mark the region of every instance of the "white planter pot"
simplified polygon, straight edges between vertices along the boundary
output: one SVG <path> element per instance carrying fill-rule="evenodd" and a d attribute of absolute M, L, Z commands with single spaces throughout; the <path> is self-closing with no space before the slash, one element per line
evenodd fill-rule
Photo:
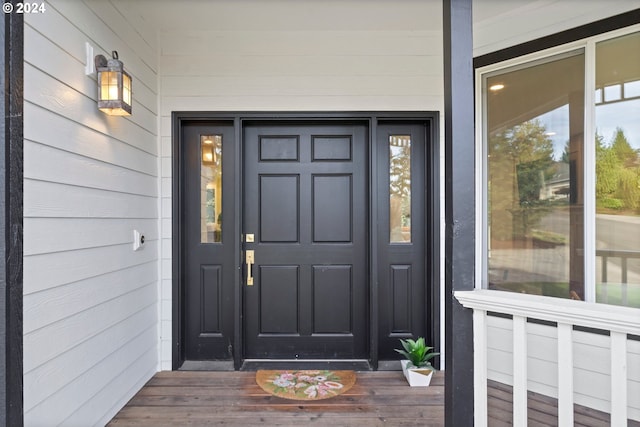
<path fill-rule="evenodd" d="M 402 360 L 401 362 L 402 368 L 404 375 L 408 382 L 410 386 L 429 386 L 434 370 L 431 368 L 416 368 L 412 366 L 408 368 L 409 360 Z"/>

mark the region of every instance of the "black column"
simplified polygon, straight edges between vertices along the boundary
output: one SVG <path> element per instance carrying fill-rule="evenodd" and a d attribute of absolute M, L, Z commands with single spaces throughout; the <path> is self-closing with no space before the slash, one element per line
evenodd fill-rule
<path fill-rule="evenodd" d="M 23 407 L 23 270 L 23 22 L 23 15 L 8 13 L 0 21 L 0 35 L 4 49 L 0 50 L 0 86 L 3 102 L 0 106 L 4 118 L 0 125 L 0 136 L 3 140 L 0 158 L 0 332 L 0 426 L 20 426 L 24 424 Z"/>
<path fill-rule="evenodd" d="M 6 179 L 5 156 L 6 146 L 5 130 L 6 132 L 5 119 L 0 122 L 0 138 L 3 140 L 1 146 L 5 148 L 0 150 L 0 427 L 6 426 L 7 422 L 6 412 L 7 402 L 7 383 L 6 379 L 7 367 L 6 362 L 7 356 L 6 352 L 8 343 L 6 337 L 7 292 L 6 279 L 6 249 L 5 245 L 6 235 L 6 217 L 5 213 L 6 205 L 6 192 L 5 187 Z M 0 54 L 0 93 L 4 101 L 5 98 L 5 72 L 4 68 L 5 60 L 5 52 L 3 49 Z M 0 42 L 4 47 L 5 37 L 5 19 L 0 19 Z M 0 104 L 0 110 L 2 117 L 6 117 L 4 102 Z"/>
<path fill-rule="evenodd" d="M 445 300 L 445 425 L 454 427 L 473 426 L 473 348 L 472 311 L 462 307 L 452 295 L 455 290 L 472 290 L 474 286 L 475 252 L 475 206 L 474 115 L 472 28 L 472 0 L 443 0 L 445 116 L 445 292 L 443 296 Z"/>

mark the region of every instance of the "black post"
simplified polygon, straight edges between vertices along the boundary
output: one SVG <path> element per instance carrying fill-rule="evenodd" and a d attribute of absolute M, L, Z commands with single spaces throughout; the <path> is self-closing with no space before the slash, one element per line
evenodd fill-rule
<path fill-rule="evenodd" d="M 0 426 L 20 426 L 24 424 L 23 403 L 23 203 L 23 14 L 7 13 L 0 21 L 0 35 L 3 47 L 0 56 L 2 78 L 0 86 L 4 103 L 0 106 L 4 119 L 0 125 L 0 133 L 3 143 L 0 152 L 0 210 L 0 273 Z"/>
<path fill-rule="evenodd" d="M 7 424 L 7 366 L 6 362 L 7 358 L 7 346 L 8 344 L 6 330 L 7 299 L 6 266 L 6 217 L 5 213 L 6 205 L 6 192 L 5 187 L 6 179 L 5 156 L 6 146 L 5 133 L 6 129 L 5 120 L 0 121 L 0 138 L 2 138 L 2 145 L 5 149 L 0 150 L 0 427 L 5 427 Z M 4 101 L 5 98 L 5 50 L 2 50 L 0 57 L 0 93 Z M 0 42 L 3 47 L 5 44 L 5 20 L 0 18 Z M 0 105 L 1 116 L 6 118 L 5 109 L 5 105 L 3 101 Z"/>
<path fill-rule="evenodd" d="M 475 263 L 475 182 L 473 60 L 472 13 L 472 0 L 443 0 L 445 111 L 445 280 L 445 392 L 445 425 L 458 427 L 473 426 L 474 418 L 473 393 L 473 336 L 472 311 L 462 307 L 453 296 L 455 290 L 473 290 Z"/>

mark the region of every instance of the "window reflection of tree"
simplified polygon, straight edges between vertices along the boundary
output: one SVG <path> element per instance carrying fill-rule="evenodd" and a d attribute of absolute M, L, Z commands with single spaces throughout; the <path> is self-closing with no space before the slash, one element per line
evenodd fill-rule
<path fill-rule="evenodd" d="M 596 134 L 596 206 L 599 213 L 622 215 L 640 215 L 640 149 L 634 149 L 630 144 L 622 128 L 618 127 L 610 144 L 606 144 L 602 135 Z"/>
<path fill-rule="evenodd" d="M 491 205 L 495 216 L 496 210 L 511 214 L 511 222 L 506 217 L 492 224 L 492 234 L 499 239 L 509 239 L 522 240 L 530 237 L 531 229 L 539 224 L 542 217 L 549 213 L 552 202 L 541 198 L 541 190 L 546 182 L 552 178 L 554 171 L 553 146 L 551 140 L 546 134 L 546 128 L 537 120 L 530 120 L 491 136 L 489 149 L 491 176 L 498 178 L 492 182 L 491 193 Z"/>
<path fill-rule="evenodd" d="M 390 139 L 389 154 L 390 160 L 390 240 L 393 242 L 403 242 L 410 241 L 411 213 L 411 142 L 409 136 L 392 136 Z"/>

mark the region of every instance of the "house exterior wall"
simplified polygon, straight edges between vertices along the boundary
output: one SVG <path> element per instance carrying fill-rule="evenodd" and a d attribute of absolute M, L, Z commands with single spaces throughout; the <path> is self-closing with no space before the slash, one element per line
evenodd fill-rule
<path fill-rule="evenodd" d="M 156 36 L 132 25 L 109 1 L 47 0 L 45 13 L 25 15 L 24 113 L 24 399 L 25 425 L 71 425 L 84 426 L 105 424 L 158 369 L 159 186 Z M 133 115 L 129 117 L 110 117 L 96 110 L 96 75 L 85 76 L 85 42 L 89 42 L 97 54 L 108 54 L 115 49 L 133 79 Z M 146 236 L 145 249 L 132 252 L 133 229 L 142 230 Z"/>
<path fill-rule="evenodd" d="M 172 330 L 171 111 L 335 111 L 430 110 L 443 111 L 442 30 L 440 1 L 372 2 L 360 0 L 322 2 L 252 1 L 211 3 L 212 10 L 210 27 L 195 25 L 185 28 L 162 27 L 158 34 L 128 1 L 50 0 L 45 14 L 25 15 L 25 167 L 24 350 L 25 424 L 103 425 L 157 369 L 171 369 Z M 475 56 L 640 7 L 637 1 L 584 2 L 579 0 L 523 1 L 519 11 L 501 12 L 503 0 L 480 0 L 477 10 L 485 17 L 475 25 Z M 89 42 L 98 54 L 117 50 L 134 80 L 134 112 L 130 118 L 108 117 L 97 111 L 95 77 L 84 75 L 85 42 Z M 492 325 L 490 330 L 497 333 L 490 350 L 490 377 L 508 381 L 508 375 L 496 366 L 511 341 Z M 306 27 L 283 18 L 317 12 L 321 15 L 315 22 L 329 22 L 327 17 L 336 16 L 336 25 Z M 145 231 L 147 248 L 137 253 L 131 250 L 133 229 Z M 225 14 L 232 3 L 245 12 L 241 19 L 229 19 Z M 554 384 L 547 377 L 533 378 L 545 391 Z M 586 352 L 577 356 L 584 367 L 590 365 L 593 356 Z M 638 357 L 636 344 L 630 346 L 629 366 Z M 543 331 L 545 346 L 553 346 L 553 334 Z M 637 396 L 637 384 L 631 382 L 629 396 Z M 295 7 L 323 7 L 305 12 Z"/>
<path fill-rule="evenodd" d="M 171 369 L 172 288 L 171 229 L 171 111 L 316 111 L 443 110 L 443 87 L 441 13 L 440 2 L 377 2 L 376 22 L 367 22 L 362 15 L 364 3 L 354 0 L 345 2 L 317 2 L 323 6 L 317 12 L 309 8 L 308 13 L 336 17 L 335 28 L 299 28 L 299 21 L 287 17 L 302 14 L 309 3 L 291 10 L 292 2 L 253 2 L 246 15 L 234 20 L 213 21 L 211 28 L 195 26 L 188 30 L 162 30 L 160 36 L 160 118 L 161 122 L 162 272 L 162 369 Z M 223 16 L 225 11 L 211 5 L 211 16 Z M 381 25 L 386 16 L 390 18 L 388 25 Z M 267 21 L 272 29 L 261 29 Z M 422 15 L 427 23 L 414 19 Z M 275 17 L 277 22 L 268 22 L 269 17 Z"/>

